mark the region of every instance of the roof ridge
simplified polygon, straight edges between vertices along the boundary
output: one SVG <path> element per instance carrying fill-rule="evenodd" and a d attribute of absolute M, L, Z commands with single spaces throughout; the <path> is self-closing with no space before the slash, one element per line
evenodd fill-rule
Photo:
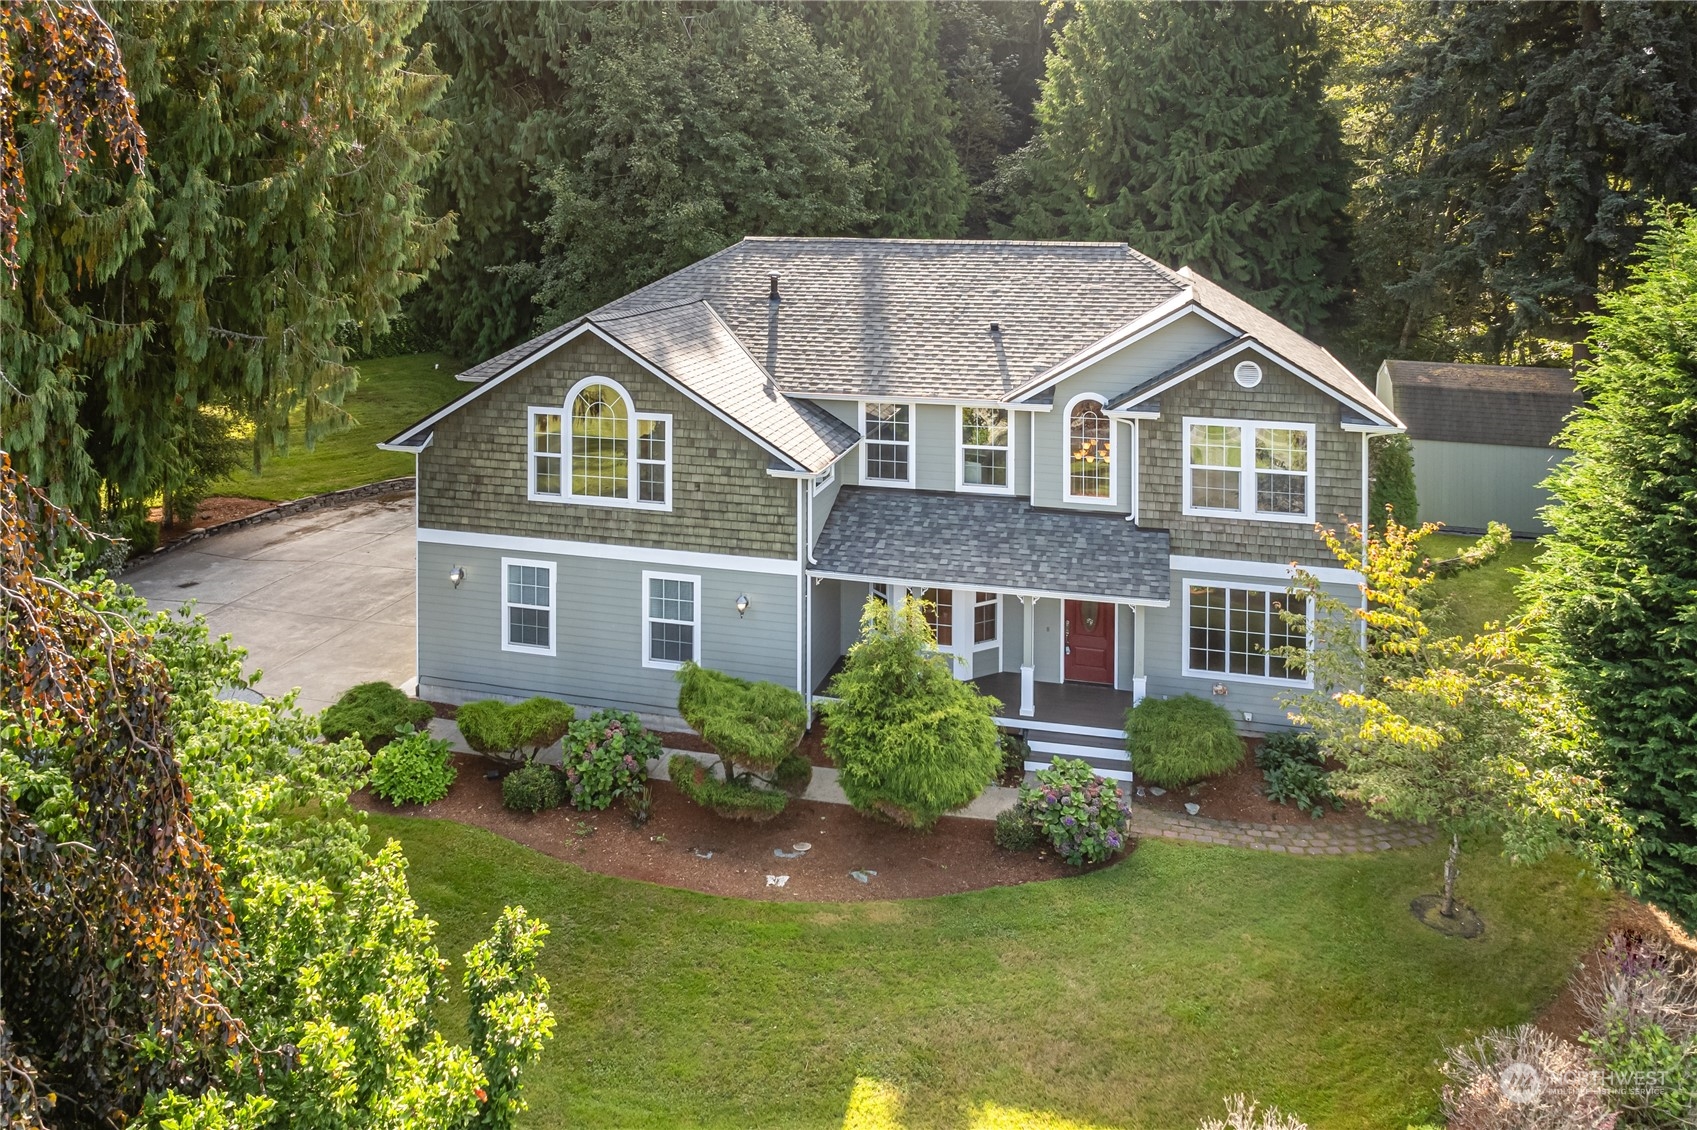
<path fill-rule="evenodd" d="M 689 306 L 700 304 L 711 306 L 706 298 L 699 297 L 692 299 L 660 303 L 650 306 L 640 306 L 634 309 L 618 311 L 606 314 L 591 313 L 582 317 L 597 324 L 642 316 L 668 310 L 680 309 Z"/>
<path fill-rule="evenodd" d="M 1149 258 L 1125 242 L 1115 241 L 1022 240 L 1008 239 L 966 238 L 959 239 L 843 236 L 786 236 L 748 235 L 740 242 L 825 242 L 867 244 L 894 244 L 992 246 L 1088 247 L 1097 248 L 1119 248 L 1128 250 L 1145 259 Z"/>

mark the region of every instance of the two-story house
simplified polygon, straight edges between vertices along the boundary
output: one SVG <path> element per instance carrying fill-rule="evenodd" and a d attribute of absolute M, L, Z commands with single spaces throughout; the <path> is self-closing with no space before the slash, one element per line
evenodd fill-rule
<path fill-rule="evenodd" d="M 911 590 L 930 602 L 939 649 L 1004 704 L 1004 724 L 1027 730 L 1039 759 L 1066 750 L 1123 775 L 1122 712 L 1143 695 L 1214 697 L 1252 730 L 1286 724 L 1277 700 L 1306 679 L 1273 652 L 1294 641 L 1282 611 L 1295 562 L 1352 600 L 1359 577 L 1337 568 L 1313 527 L 1361 520 L 1367 505 L 1367 437 L 1402 427 L 1369 389 L 1326 350 L 1190 270 L 1173 271 L 1121 244 L 752 237 L 460 374 L 476 387 L 383 446 L 417 453 L 418 693 L 441 701 L 540 694 L 675 719 L 675 669 L 686 660 L 821 695 L 852 642 L 868 595 Z"/>

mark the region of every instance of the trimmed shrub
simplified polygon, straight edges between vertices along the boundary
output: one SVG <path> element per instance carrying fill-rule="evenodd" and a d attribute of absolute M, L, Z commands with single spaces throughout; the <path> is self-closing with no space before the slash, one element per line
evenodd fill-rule
<path fill-rule="evenodd" d="M 444 799 L 458 772 L 452 764 L 449 743 L 432 737 L 425 731 L 404 734 L 379 749 L 373 758 L 371 784 L 373 793 L 397 806 L 404 804 L 429 804 Z"/>
<path fill-rule="evenodd" d="M 839 769 L 839 781 L 848 799 L 860 811 L 885 817 L 905 826 L 928 830 L 945 813 L 971 803 L 997 775 L 1004 757 L 994 719 L 1001 703 L 978 692 L 974 684 L 955 679 L 949 657 L 939 654 L 919 603 L 908 597 L 896 610 L 873 596 L 862 610 L 860 639 L 849 650 L 844 668 L 830 688 L 838 700 L 826 706 L 825 749 Z"/>
<path fill-rule="evenodd" d="M 579 810 L 599 810 L 645 786 L 648 778 L 648 763 L 660 755 L 662 748 L 660 740 L 644 729 L 634 713 L 603 709 L 588 718 L 572 723 L 567 739 L 564 774 L 567 796 L 573 807 Z"/>
<path fill-rule="evenodd" d="M 771 803 L 765 798 L 786 796 L 763 786 L 775 785 L 800 791 L 811 776 L 811 765 L 793 753 L 806 730 L 807 714 L 804 700 L 796 690 L 768 682 L 753 682 L 686 662 L 677 673 L 679 714 L 718 754 L 723 785 L 755 793 L 761 805 Z"/>
<path fill-rule="evenodd" d="M 1126 713 L 1126 746 L 1139 781 L 1172 789 L 1229 771 L 1243 759 L 1245 750 L 1232 719 L 1223 707 L 1190 694 L 1164 699 L 1147 698 Z"/>
<path fill-rule="evenodd" d="M 758 787 L 742 779 L 728 783 L 713 775 L 709 767 L 684 754 L 676 754 L 668 762 L 668 771 L 673 784 L 684 797 L 726 819 L 740 819 L 758 823 L 772 819 L 781 814 L 789 798 L 783 793 Z"/>
<path fill-rule="evenodd" d="M 1263 770 L 1265 795 L 1276 803 L 1290 804 L 1316 819 L 1322 818 L 1327 807 L 1341 811 L 1344 801 L 1331 789 L 1329 772 L 1325 768 L 1318 741 L 1309 733 L 1297 731 L 1282 731 L 1269 736 L 1255 755 L 1256 765 Z"/>
<path fill-rule="evenodd" d="M 1075 866 L 1105 861 L 1126 846 L 1130 809 L 1115 782 L 1095 777 L 1087 762 L 1056 757 L 1050 769 L 1036 771 L 1036 786 L 1021 788 L 1019 805 L 1037 828 L 1038 833 L 1047 838 L 1062 857 Z"/>
<path fill-rule="evenodd" d="M 377 681 L 359 684 L 346 691 L 337 702 L 324 710 L 320 719 L 320 733 L 332 742 L 351 737 L 358 737 L 370 752 L 374 753 L 396 739 L 397 735 L 408 729 L 423 729 L 435 713 L 429 703 L 410 698 L 398 688 L 386 682 Z"/>
<path fill-rule="evenodd" d="M 998 813 L 995 821 L 994 840 L 998 847 L 1015 852 L 1030 851 L 1042 841 L 1042 834 L 1027 812 L 1022 808 L 1017 806 Z"/>
<path fill-rule="evenodd" d="M 510 762 L 532 761 L 541 750 L 559 741 L 567 734 L 575 719 L 575 709 L 568 704 L 542 696 L 537 696 L 512 705 L 499 700 L 481 700 L 461 706 L 456 713 L 456 722 L 468 745 L 476 752 Z"/>
<path fill-rule="evenodd" d="M 566 791 L 563 777 L 558 771 L 548 766 L 532 762 L 526 764 L 507 774 L 502 781 L 502 798 L 504 806 L 513 810 L 534 813 L 561 806 L 565 798 Z"/>

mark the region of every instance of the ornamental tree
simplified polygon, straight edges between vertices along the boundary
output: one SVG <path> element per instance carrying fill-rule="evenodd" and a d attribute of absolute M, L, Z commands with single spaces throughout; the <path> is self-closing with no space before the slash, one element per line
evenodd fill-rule
<path fill-rule="evenodd" d="M 1697 683 L 1697 516 L 1691 502 L 1697 490 L 1697 216 L 1674 210 L 1655 222 L 1630 286 L 1602 298 L 1603 313 L 1592 322 L 1593 359 L 1575 377 L 1587 400 L 1559 440 L 1574 453 L 1549 479 L 1555 502 L 1545 513 L 1553 528 L 1543 557 L 1525 587 L 1549 625 L 1543 652 L 1596 723 L 1612 785 L 1639 832 L 1648 895 L 1690 927 L 1697 927 Z"/>
<path fill-rule="evenodd" d="M 921 603 L 910 596 L 894 609 L 875 596 L 868 598 L 860 619 L 860 638 L 848 651 L 844 668 L 834 679 L 830 690 L 836 701 L 826 705 L 825 749 L 839 769 L 839 783 L 855 808 L 918 829 L 929 829 L 945 813 L 970 803 L 1000 771 L 1002 754 L 995 720 L 1001 702 L 978 692 L 973 684 L 956 679 L 949 658 L 938 651 Z"/>
<path fill-rule="evenodd" d="M 794 752 L 807 728 L 807 711 L 802 696 L 793 689 L 769 682 L 752 682 L 688 662 L 677 673 L 679 714 L 719 755 L 724 783 L 770 783 L 779 766 Z"/>
<path fill-rule="evenodd" d="M 1597 738 L 1590 717 L 1527 643 L 1536 625 L 1525 618 L 1469 639 L 1436 636 L 1429 624 L 1429 586 L 1438 578 L 1418 550 L 1420 540 L 1438 528 L 1434 523 L 1411 529 L 1390 520 L 1364 542 L 1361 527 L 1350 526 L 1346 540 L 1325 529 L 1321 536 L 1342 567 L 1361 574 L 1364 602 L 1351 604 L 1329 594 L 1312 574 L 1300 570 L 1293 591 L 1310 602 L 1310 649 L 1290 649 L 1315 679 L 1313 691 L 1285 700 L 1294 721 L 1312 727 L 1326 757 L 1340 765 L 1331 780 L 1339 792 L 1362 803 L 1372 817 L 1434 826 L 1449 839 L 1440 913 L 1453 919 L 1462 836 L 1477 833 L 1499 834 L 1508 859 L 1529 863 L 1560 847 L 1575 851 L 1606 877 L 1625 876 L 1631 865 L 1631 830 L 1603 786 Z M 1500 527 L 1481 541 L 1481 550 L 1508 540 Z M 1476 552 L 1462 559 L 1478 565 L 1489 555 Z"/>

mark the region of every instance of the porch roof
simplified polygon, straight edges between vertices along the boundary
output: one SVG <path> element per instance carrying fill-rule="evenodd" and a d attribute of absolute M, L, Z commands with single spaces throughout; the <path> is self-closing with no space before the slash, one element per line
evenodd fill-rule
<path fill-rule="evenodd" d="M 1125 602 L 1163 604 L 1170 600 L 1170 545 L 1168 532 L 1140 528 L 1120 515 L 1037 508 L 1018 498 L 883 488 L 843 487 L 815 545 L 811 572 L 819 574 Z"/>

